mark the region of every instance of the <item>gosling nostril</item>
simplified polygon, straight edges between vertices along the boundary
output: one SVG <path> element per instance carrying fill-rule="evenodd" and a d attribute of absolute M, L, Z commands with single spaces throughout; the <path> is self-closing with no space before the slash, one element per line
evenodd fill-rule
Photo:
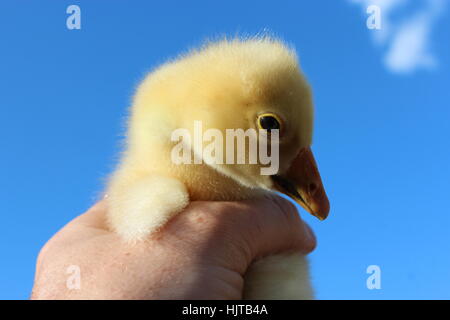
<path fill-rule="evenodd" d="M 308 189 L 309 187 L 309 192 L 312 196 L 316 191 L 317 189 L 317 185 L 314 183 L 310 183 Z"/>

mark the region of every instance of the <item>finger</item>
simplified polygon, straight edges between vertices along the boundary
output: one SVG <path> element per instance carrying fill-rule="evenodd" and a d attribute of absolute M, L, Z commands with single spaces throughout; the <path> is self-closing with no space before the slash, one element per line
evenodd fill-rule
<path fill-rule="evenodd" d="M 316 243 L 316 239 L 311 229 L 301 218 L 295 206 L 287 200 L 275 195 L 245 203 L 248 207 L 247 223 L 236 223 L 237 231 L 243 235 L 243 240 L 247 241 L 252 251 L 253 258 L 264 256 L 275 253 L 290 251 L 298 251 L 306 254 L 314 250 Z"/>
<path fill-rule="evenodd" d="M 228 266 L 240 272 L 245 270 L 251 262 L 258 258 L 277 253 L 297 251 L 305 254 L 310 252 L 316 247 L 316 240 L 312 231 L 301 219 L 295 206 L 288 201 L 278 196 L 270 196 L 253 200 L 230 202 L 213 202 L 197 201 L 193 202 L 181 213 L 172 219 L 166 227 L 161 232 L 162 237 L 174 235 L 177 240 L 174 244 L 178 247 L 185 247 L 184 251 L 188 251 L 192 248 L 203 248 L 203 257 L 208 259 L 215 258 L 231 260 Z"/>

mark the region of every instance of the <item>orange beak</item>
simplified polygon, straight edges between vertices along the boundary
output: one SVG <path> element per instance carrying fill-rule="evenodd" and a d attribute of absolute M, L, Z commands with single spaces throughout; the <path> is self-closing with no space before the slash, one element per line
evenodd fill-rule
<path fill-rule="evenodd" d="M 281 192 L 291 197 L 307 211 L 321 220 L 326 219 L 329 213 L 330 207 L 329 201 L 327 196 L 311 149 L 308 147 L 300 150 L 300 151 L 285 174 L 272 176 L 276 189 Z"/>

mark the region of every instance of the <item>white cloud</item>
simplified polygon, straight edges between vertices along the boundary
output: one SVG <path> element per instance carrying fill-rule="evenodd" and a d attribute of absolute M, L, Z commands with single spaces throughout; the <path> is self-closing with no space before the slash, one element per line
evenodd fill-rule
<path fill-rule="evenodd" d="M 430 69 L 437 65 L 437 61 L 430 49 L 430 37 L 433 26 L 440 14 L 444 10 L 445 0 L 423 0 L 424 8 L 416 11 L 412 14 L 401 19 L 394 19 L 393 14 L 406 6 L 412 0 L 349 0 L 352 2 L 361 5 L 364 10 L 370 5 L 378 5 L 381 10 L 381 16 L 382 26 L 381 30 L 371 30 L 376 45 L 383 47 L 385 51 L 383 60 L 385 65 L 390 71 L 398 73 L 409 73 L 421 68 Z"/>
<path fill-rule="evenodd" d="M 384 58 L 384 62 L 389 69 L 396 72 L 410 72 L 422 67 L 427 69 L 436 66 L 436 59 L 429 50 L 428 40 L 429 41 L 430 26 L 429 19 L 422 17 L 418 17 L 401 25 L 393 37 L 387 52 Z"/>

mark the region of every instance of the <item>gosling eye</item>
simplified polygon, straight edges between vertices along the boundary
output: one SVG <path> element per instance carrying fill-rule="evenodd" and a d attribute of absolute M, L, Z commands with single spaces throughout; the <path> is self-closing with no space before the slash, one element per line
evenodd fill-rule
<path fill-rule="evenodd" d="M 259 128 L 262 129 L 270 131 L 273 130 L 277 129 L 281 131 L 281 119 L 277 116 L 274 114 L 269 113 L 265 113 L 258 116 L 257 123 Z"/>

